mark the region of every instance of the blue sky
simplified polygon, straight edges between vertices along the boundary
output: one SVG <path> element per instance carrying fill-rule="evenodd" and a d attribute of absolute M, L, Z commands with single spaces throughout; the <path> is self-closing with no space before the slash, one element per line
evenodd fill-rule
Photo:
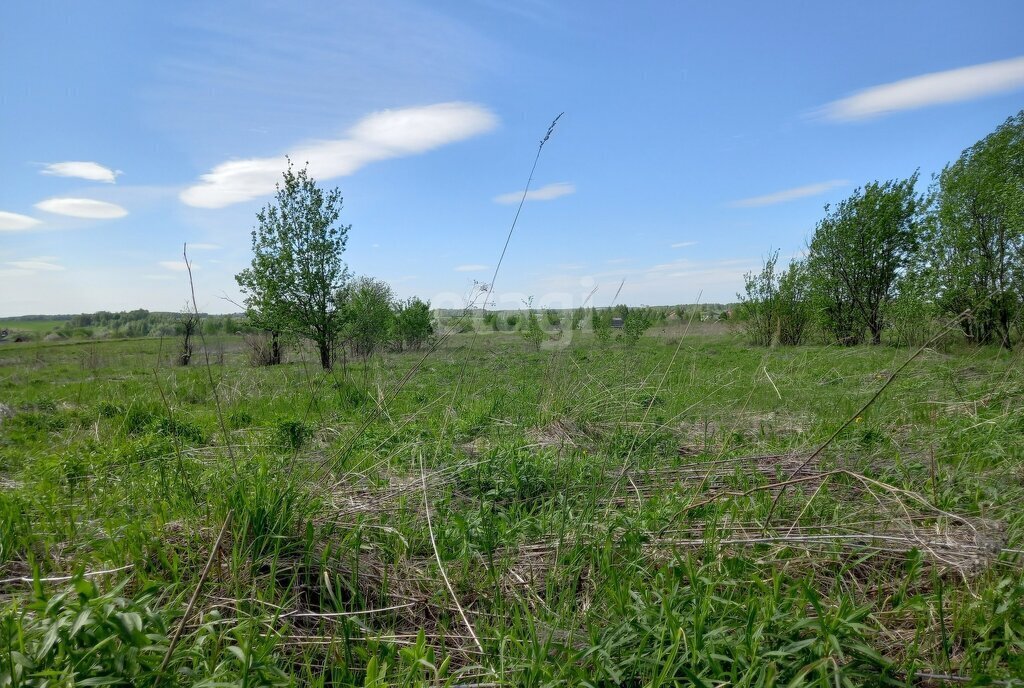
<path fill-rule="evenodd" d="M 1024 105 L 1024 5 L 1018 2 L 654 3 L 455 0 L 448 2 L 207 3 L 69 2 L 3 3 L 0 21 L 0 315 L 131 309 L 176 310 L 189 294 L 180 248 L 188 241 L 200 308 L 213 312 L 238 311 L 234 273 L 248 263 L 251 227 L 288 153 L 345 196 L 344 222 L 352 224 L 346 261 L 353 272 L 384 278 L 403 296 L 417 294 L 443 306 L 459 306 L 475 280 L 489 280 L 516 207 L 507 196 L 522 190 L 540 137 L 555 114 L 566 112 L 544 154 L 494 291 L 498 306 L 513 307 L 532 294 L 539 305 L 569 307 L 585 301 L 608 306 L 622 282 L 621 302 L 656 304 L 733 300 L 742 278 L 772 247 L 792 256 L 803 248 L 825 203 L 839 200 L 865 181 L 908 176 L 920 167 L 923 181 Z"/>

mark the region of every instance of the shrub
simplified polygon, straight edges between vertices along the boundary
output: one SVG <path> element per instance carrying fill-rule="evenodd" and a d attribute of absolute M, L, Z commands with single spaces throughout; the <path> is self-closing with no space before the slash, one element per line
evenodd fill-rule
<path fill-rule="evenodd" d="M 611 311 L 606 309 L 602 311 L 598 311 L 595 309 L 592 314 L 592 327 L 595 335 L 599 342 L 605 344 L 610 341 L 612 334 L 612 323 L 613 315 Z"/>
<path fill-rule="evenodd" d="M 353 353 L 367 358 L 391 340 L 397 326 L 395 314 L 393 310 L 394 297 L 391 289 L 385 282 L 369 277 L 359 277 L 343 290 L 341 300 L 344 306 L 345 325 L 344 331 L 351 344 Z M 418 314 L 409 317 L 418 318 Z"/>
<path fill-rule="evenodd" d="M 257 367 L 276 365 L 281 363 L 283 351 L 278 334 L 265 332 L 247 334 L 244 339 L 250 364 Z"/>
<path fill-rule="evenodd" d="M 299 449 L 313 433 L 311 428 L 307 424 L 297 420 L 287 419 L 279 422 L 276 428 L 276 436 L 279 444 L 286 448 L 293 450 Z"/>
<path fill-rule="evenodd" d="M 622 330 L 619 337 L 624 343 L 630 346 L 634 346 L 648 329 L 654 325 L 654 314 L 650 308 L 643 307 L 630 309 L 624 320 Z"/>
<path fill-rule="evenodd" d="M 532 307 L 532 297 L 526 301 L 527 309 L 526 318 L 523 329 L 521 333 L 525 340 L 532 344 L 538 352 L 540 350 L 541 344 L 545 337 L 545 333 L 541 327 L 537 313 Z"/>
<path fill-rule="evenodd" d="M 414 297 L 398 304 L 395 318 L 396 322 L 396 339 L 400 349 L 403 345 L 414 350 L 420 349 L 430 338 L 434 333 L 434 329 L 429 302 L 425 302 L 416 297 Z M 497 318 L 495 314 L 494 323 L 494 329 L 497 330 Z"/>
<path fill-rule="evenodd" d="M 738 318 L 750 342 L 758 346 L 770 346 L 775 343 L 786 345 L 799 345 L 804 341 L 811 319 L 810 283 L 808 270 L 804 261 L 792 261 L 784 272 L 779 273 L 776 269 L 779 251 L 775 250 L 767 257 L 760 272 L 755 274 L 749 272 L 744 275 L 744 294 L 738 294 L 741 303 Z"/>

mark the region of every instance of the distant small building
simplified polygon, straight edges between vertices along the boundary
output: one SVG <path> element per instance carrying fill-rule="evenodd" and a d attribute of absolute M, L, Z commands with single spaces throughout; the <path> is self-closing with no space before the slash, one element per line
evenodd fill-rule
<path fill-rule="evenodd" d="M 613 317 L 611 323 L 611 327 L 615 329 L 622 329 L 624 324 L 623 318 L 619 317 Z"/>

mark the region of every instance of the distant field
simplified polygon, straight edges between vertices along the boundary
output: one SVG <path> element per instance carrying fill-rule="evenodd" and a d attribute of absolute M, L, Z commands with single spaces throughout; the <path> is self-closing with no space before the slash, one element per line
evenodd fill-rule
<path fill-rule="evenodd" d="M 0 319 L 0 329 L 7 329 L 11 331 L 25 331 L 35 333 L 44 334 L 56 327 L 62 326 L 67 321 L 63 320 L 8 320 Z"/>
<path fill-rule="evenodd" d="M 251 368 L 239 337 L 211 338 L 210 366 L 174 367 L 174 338 L 4 346 L 0 351 L 0 591 L 4 617 L 18 643 L 81 655 L 81 666 L 118 661 L 100 640 L 122 633 L 142 671 L 156 671 L 194 590 L 200 591 L 162 685 L 192 685 L 196 676 L 225 685 L 744 685 L 930 685 L 925 673 L 1004 680 L 1024 675 L 1024 380 L 1019 353 L 977 347 L 926 351 L 864 413 L 856 414 L 911 352 L 889 347 L 749 348 L 722 323 L 673 324 L 644 337 L 634 349 L 581 334 L 534 352 L 517 334 L 456 335 L 434 352 L 389 353 L 366 363 L 349 356 L 330 373 L 321 373 L 311 352 L 293 351 L 281 367 Z M 79 645 L 65 635 L 46 646 L 48 628 L 74 628 L 90 638 Z M 816 458 L 809 454 L 847 421 L 850 425 Z M 33 607 L 32 575 L 47 578 Z M 63 579 L 83 570 L 91 582 Z"/>

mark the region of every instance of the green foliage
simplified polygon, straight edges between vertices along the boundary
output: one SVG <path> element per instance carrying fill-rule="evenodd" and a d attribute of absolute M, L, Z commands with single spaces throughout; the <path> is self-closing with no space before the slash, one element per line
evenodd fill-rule
<path fill-rule="evenodd" d="M 533 298 L 531 296 L 526 302 L 527 309 L 524 324 L 521 333 L 522 337 L 533 346 L 539 352 L 542 342 L 547 337 L 540 324 L 540 320 L 532 305 Z"/>
<path fill-rule="evenodd" d="M 573 309 L 570 320 L 570 328 L 574 331 L 582 330 L 585 324 L 587 312 L 585 308 L 581 307 Z"/>
<path fill-rule="evenodd" d="M 162 592 L 157 586 L 145 587 L 131 598 L 123 596 L 124 583 L 102 595 L 94 583 L 78 575 L 67 590 L 51 596 L 37 585 L 31 601 L 23 606 L 15 602 L 3 611 L 0 627 L 0 685 L 20 686 L 97 685 L 139 686 L 151 684 L 166 651 L 168 640 L 168 619 L 155 606 Z"/>
<path fill-rule="evenodd" d="M 592 309 L 592 326 L 595 336 L 600 343 L 607 344 L 612 338 L 612 329 L 613 312 L 609 309 L 601 309 L 603 310 Z"/>
<path fill-rule="evenodd" d="M 872 343 L 880 344 L 886 307 L 895 296 L 898 279 L 909 263 L 920 239 L 923 201 L 914 191 L 918 176 L 916 172 L 909 179 L 870 183 L 856 190 L 833 210 L 826 206 L 826 216 L 818 224 L 810 244 L 808 260 L 812 292 L 823 326 L 841 344 L 855 344 L 861 342 L 865 328 L 870 334 Z"/>
<path fill-rule="evenodd" d="M 750 342 L 758 346 L 769 346 L 774 342 L 777 323 L 778 278 L 776 272 L 778 253 L 777 249 L 765 259 L 762 269 L 758 274 L 747 272 L 744 276 L 744 293 L 738 295 L 741 305 L 743 327 Z"/>
<path fill-rule="evenodd" d="M 777 271 L 778 253 L 777 249 L 765 259 L 760 273 L 748 273 L 744 275 L 745 293 L 737 295 L 741 302 L 739 319 L 750 342 L 758 346 L 769 346 L 777 342 L 783 345 L 798 345 L 804 342 L 811 316 L 811 309 L 809 297 L 809 277 L 806 264 L 802 261 L 793 260 L 784 272 Z"/>
<path fill-rule="evenodd" d="M 1009 119 L 991 134 L 968 149 L 939 175 L 934 193 L 932 220 L 922 263 L 934 277 L 936 301 L 941 312 L 949 318 L 970 310 L 970 316 L 962 321 L 963 332 L 977 343 L 996 342 L 1009 347 L 1015 330 L 1021 324 L 1024 287 L 1024 110 Z"/>
<path fill-rule="evenodd" d="M 928 270 L 908 270 L 899 280 L 896 296 L 888 303 L 885 313 L 886 320 L 889 325 L 892 343 L 901 346 L 922 346 L 936 335 L 941 324 L 939 320 L 942 314 L 935 302 L 934 282 Z"/>
<path fill-rule="evenodd" d="M 344 304 L 345 324 L 344 333 L 352 348 L 354 354 L 367 358 L 392 341 L 396 331 L 397 319 L 394 310 L 395 298 L 389 285 L 382 281 L 369 277 L 359 277 L 351 282 L 343 291 L 338 300 Z"/>
<path fill-rule="evenodd" d="M 646 331 L 652 327 L 656 319 L 655 313 L 652 309 L 645 307 L 638 307 L 630 309 L 623 322 L 623 327 L 619 337 L 623 343 L 629 346 L 635 346 Z"/>
<path fill-rule="evenodd" d="M 434 335 L 434 325 L 429 302 L 425 302 L 416 297 L 412 297 L 406 301 L 398 303 L 396 317 L 396 340 L 400 345 L 413 350 L 419 350 Z M 493 329 L 497 330 L 497 320 L 495 316 Z"/>
<path fill-rule="evenodd" d="M 236 280 L 245 296 L 248 317 L 254 326 L 271 332 L 284 333 L 312 340 L 317 347 L 322 367 L 328 370 L 332 364 L 332 351 L 342 326 L 342 309 L 338 299 L 349 276 L 342 258 L 350 226 L 337 224 L 342 208 L 342 198 L 338 188 L 324 192 L 304 167 L 295 173 L 290 161 L 283 175 L 283 184 L 278 184 L 275 200 L 257 213 L 257 225 L 252 233 L 253 260 L 250 266 L 236 275 Z"/>
<path fill-rule="evenodd" d="M 777 300 L 775 306 L 778 323 L 778 340 L 780 344 L 794 346 L 804 344 L 812 316 L 810 297 L 810 276 L 806 262 L 794 259 L 778 280 Z"/>
<path fill-rule="evenodd" d="M 302 421 L 291 419 L 279 421 L 275 430 L 278 443 L 284 448 L 292 450 L 298 450 L 313 433 L 312 428 Z"/>
<path fill-rule="evenodd" d="M 484 326 L 496 332 L 500 330 L 501 320 L 499 313 L 491 311 L 483 312 L 482 321 Z"/>

